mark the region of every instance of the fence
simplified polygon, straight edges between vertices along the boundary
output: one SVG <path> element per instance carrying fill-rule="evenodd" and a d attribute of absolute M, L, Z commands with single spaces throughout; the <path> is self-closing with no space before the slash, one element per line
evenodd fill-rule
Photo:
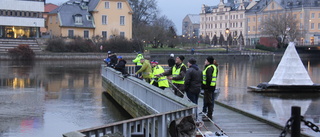
<path fill-rule="evenodd" d="M 174 120 L 188 116 L 196 113 L 197 105 L 182 98 L 176 96 L 171 92 L 166 92 L 156 87 L 151 86 L 147 83 L 143 81 L 133 77 L 124 77 L 121 73 L 103 65 L 101 69 L 101 72 L 103 79 L 107 80 L 117 87 L 121 89 L 121 91 L 125 91 L 128 96 L 135 98 L 134 100 L 146 105 L 156 113 L 151 115 L 145 116 L 123 121 L 110 124 L 103 126 L 97 127 L 81 130 L 74 132 L 67 133 L 62 136 L 67 137 L 101 137 L 108 134 L 115 134 L 119 133 L 125 137 L 129 137 L 137 135 L 146 135 L 156 137 L 169 136 L 168 125 Z M 134 67 L 133 65 L 128 67 Z M 131 68 L 127 69 L 131 71 Z"/>

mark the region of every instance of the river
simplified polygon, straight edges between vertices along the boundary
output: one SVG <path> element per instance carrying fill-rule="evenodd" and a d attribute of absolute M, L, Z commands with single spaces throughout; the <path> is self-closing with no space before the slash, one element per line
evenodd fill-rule
<path fill-rule="evenodd" d="M 122 110 L 110 99 L 102 96 L 102 92 L 100 70 L 101 61 L 37 61 L 33 63 L 29 63 L 6 61 L 0 61 L 0 136 L 7 137 L 44 137 L 56 137 L 68 132 L 102 125 L 130 118 L 128 114 L 121 113 Z M 290 109 L 293 104 L 301 107 L 302 113 L 306 119 L 311 121 L 319 126 L 320 112 L 320 94 L 266 94 L 247 92 L 247 86 L 255 86 L 262 82 L 269 82 L 280 60 L 279 58 L 270 57 L 264 58 L 249 58 L 227 57 L 216 57 L 219 64 L 219 72 L 217 86 L 221 92 L 217 99 L 219 101 L 253 114 L 257 115 L 284 125 L 289 118 L 291 113 Z M 311 78 L 314 83 L 320 83 L 320 62 L 318 59 L 302 58 L 303 62 Z M 205 56 L 195 56 L 202 68 Z M 166 63 L 166 57 L 157 58 L 161 64 Z M 304 131 L 311 134 L 316 134 L 305 127 L 302 127 Z M 188 59 L 190 57 L 186 57 L 185 64 Z"/>

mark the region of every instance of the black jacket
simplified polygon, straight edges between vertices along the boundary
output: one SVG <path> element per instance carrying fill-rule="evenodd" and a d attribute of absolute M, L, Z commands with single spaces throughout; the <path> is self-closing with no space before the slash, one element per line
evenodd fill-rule
<path fill-rule="evenodd" d="M 171 56 L 168 60 L 168 65 L 169 67 L 173 67 L 175 64 L 175 59 L 172 57 Z"/>
<path fill-rule="evenodd" d="M 119 71 L 123 74 L 127 74 L 125 66 L 127 62 L 126 61 L 122 59 L 123 60 L 118 60 L 120 61 L 116 64 L 114 68 L 118 71 Z"/>
<path fill-rule="evenodd" d="M 202 70 L 201 72 L 196 64 L 192 64 L 194 65 L 191 65 L 189 69 L 187 71 L 185 77 L 185 91 L 187 92 L 196 93 L 194 94 L 199 94 L 201 89 L 202 79 Z"/>
<path fill-rule="evenodd" d="M 114 67 L 117 63 L 118 60 L 116 55 L 111 55 L 110 57 L 109 55 L 110 61 L 108 65 L 110 67 Z"/>

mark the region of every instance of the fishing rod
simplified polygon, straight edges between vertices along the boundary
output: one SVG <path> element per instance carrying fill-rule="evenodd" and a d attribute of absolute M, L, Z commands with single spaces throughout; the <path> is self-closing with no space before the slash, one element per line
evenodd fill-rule
<path fill-rule="evenodd" d="M 208 118 L 210 122 L 214 124 L 218 129 L 218 131 L 219 129 L 222 134 L 223 136 L 223 134 L 226 135 L 228 135 L 214 122 L 203 112 L 201 112 L 204 116 Z"/>

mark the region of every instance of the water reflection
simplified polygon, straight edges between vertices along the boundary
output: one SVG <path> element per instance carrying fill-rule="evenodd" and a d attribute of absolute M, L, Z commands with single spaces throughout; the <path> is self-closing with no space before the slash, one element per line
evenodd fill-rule
<path fill-rule="evenodd" d="M 114 105 L 115 103 L 109 98 L 102 98 L 102 92 L 100 70 L 100 66 L 101 62 L 96 61 L 69 61 L 65 62 L 55 61 L 38 61 L 31 64 L 21 64 L 9 61 L 0 61 L 0 109 L 0 136 L 9 137 L 20 137 L 24 136 L 41 137 L 54 137 L 59 136 L 63 133 L 91 127 L 98 126 L 130 118 L 128 114 L 121 113 L 119 107 Z"/>

